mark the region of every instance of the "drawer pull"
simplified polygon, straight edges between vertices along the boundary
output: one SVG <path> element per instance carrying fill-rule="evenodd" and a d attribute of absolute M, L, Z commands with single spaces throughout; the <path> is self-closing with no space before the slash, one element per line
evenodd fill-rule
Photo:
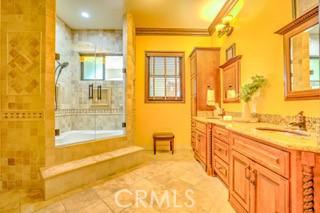
<path fill-rule="evenodd" d="M 246 179 L 248 179 L 249 181 L 250 177 L 250 166 L 247 166 L 245 169 L 245 175 Z"/>
<path fill-rule="evenodd" d="M 250 176 L 250 180 L 251 184 L 256 185 L 256 181 L 257 171 L 256 170 L 252 170 Z"/>

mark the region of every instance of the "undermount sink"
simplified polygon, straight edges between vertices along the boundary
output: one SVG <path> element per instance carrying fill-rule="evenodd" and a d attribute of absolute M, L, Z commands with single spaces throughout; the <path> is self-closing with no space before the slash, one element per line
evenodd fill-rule
<path fill-rule="evenodd" d="M 281 132 L 288 133 L 300 136 L 310 136 L 310 134 L 306 132 L 298 130 L 282 129 L 278 128 L 262 127 L 258 127 L 256 128 L 257 130 L 270 131 Z"/>

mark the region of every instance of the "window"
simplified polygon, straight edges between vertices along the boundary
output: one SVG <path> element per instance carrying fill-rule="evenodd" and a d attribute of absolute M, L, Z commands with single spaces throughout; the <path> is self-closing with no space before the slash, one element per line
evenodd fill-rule
<path fill-rule="evenodd" d="M 123 80 L 123 57 L 124 56 L 120 55 L 105 56 L 105 67 L 106 71 L 105 80 L 110 80 L 119 81 Z"/>
<path fill-rule="evenodd" d="M 81 80 L 102 80 L 119 81 L 123 80 L 123 72 L 122 74 L 123 66 L 123 56 L 121 55 L 116 55 L 100 54 L 94 55 L 96 54 L 81 54 L 80 56 L 81 72 Z"/>
<path fill-rule="evenodd" d="M 145 102 L 184 102 L 184 52 L 146 52 L 146 87 Z"/>
<path fill-rule="evenodd" d="M 91 54 L 93 55 L 80 55 L 81 71 L 81 80 L 104 80 L 105 70 L 105 65 L 104 67 L 105 61 L 105 59 L 103 55 L 97 55 Z"/>

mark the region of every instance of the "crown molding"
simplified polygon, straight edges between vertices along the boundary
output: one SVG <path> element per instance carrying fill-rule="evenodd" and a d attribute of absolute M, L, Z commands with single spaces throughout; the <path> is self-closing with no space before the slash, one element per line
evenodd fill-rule
<path fill-rule="evenodd" d="M 274 33 L 278 34 L 283 35 L 300 25 L 306 22 L 319 15 L 319 6 L 317 6 L 315 7 L 306 13 L 288 24 L 277 31 Z"/>
<path fill-rule="evenodd" d="M 180 36 L 182 35 L 187 36 L 210 36 L 210 35 L 207 29 L 201 29 L 183 28 L 136 28 L 136 35 L 142 36 L 155 35 L 161 35 Z"/>
<path fill-rule="evenodd" d="M 223 7 L 222 7 L 220 11 L 211 23 L 208 29 L 209 34 L 212 35 L 215 31 L 215 26 L 219 23 L 221 22 L 223 17 L 229 14 L 232 9 L 236 4 L 239 0 L 227 0 Z"/>
<path fill-rule="evenodd" d="M 229 13 L 239 0 L 227 0 L 226 2 L 218 14 L 211 23 L 208 29 L 203 29 L 183 28 L 148 28 L 140 27 L 142 28 L 137 27 L 136 30 L 136 35 L 140 36 L 157 35 L 163 35 L 178 36 L 182 35 L 187 36 L 211 36 L 215 31 L 215 25 L 217 25 L 222 19 L 225 16 Z"/>

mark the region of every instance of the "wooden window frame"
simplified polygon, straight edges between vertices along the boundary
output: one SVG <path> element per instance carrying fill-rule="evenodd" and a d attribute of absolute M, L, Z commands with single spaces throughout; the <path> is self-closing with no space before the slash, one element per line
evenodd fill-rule
<path fill-rule="evenodd" d="M 145 51 L 145 103 L 185 103 L 185 54 L 184 52 L 176 51 Z M 149 62 L 148 58 L 151 57 L 179 57 L 181 58 L 180 67 L 180 80 L 181 98 L 179 99 L 174 98 L 170 99 L 166 98 L 160 98 L 158 99 L 150 98 L 150 92 L 149 94 L 150 85 L 149 81 L 150 77 L 149 72 Z"/>

